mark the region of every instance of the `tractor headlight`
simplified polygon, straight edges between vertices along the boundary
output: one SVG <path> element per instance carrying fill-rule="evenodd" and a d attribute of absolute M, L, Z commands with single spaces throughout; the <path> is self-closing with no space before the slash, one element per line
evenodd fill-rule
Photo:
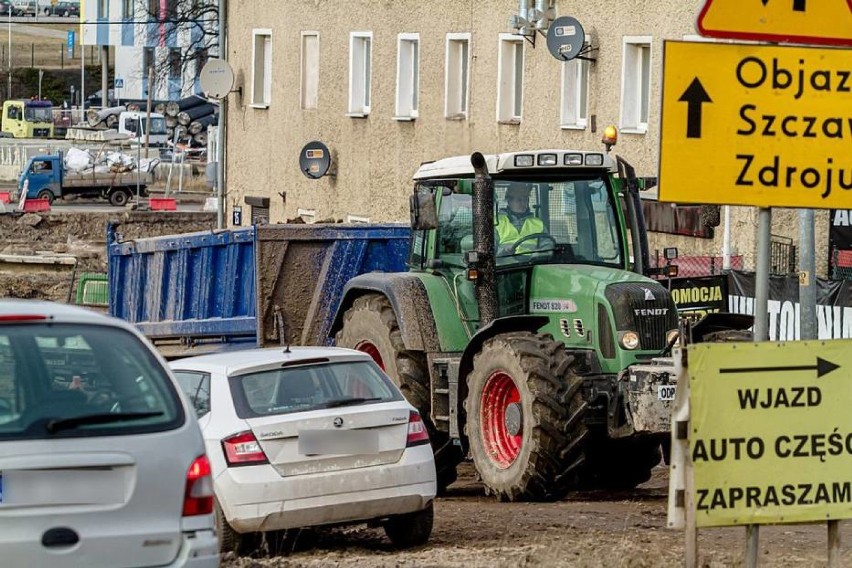
<path fill-rule="evenodd" d="M 679 330 L 675 329 L 669 331 L 666 336 L 666 344 L 669 345 L 674 345 L 677 338 L 678 338 L 679 334 Z"/>
<path fill-rule="evenodd" d="M 622 347 L 628 350 L 634 350 L 638 348 L 640 343 L 638 334 L 633 331 L 626 331 L 621 334 L 620 342 Z"/>

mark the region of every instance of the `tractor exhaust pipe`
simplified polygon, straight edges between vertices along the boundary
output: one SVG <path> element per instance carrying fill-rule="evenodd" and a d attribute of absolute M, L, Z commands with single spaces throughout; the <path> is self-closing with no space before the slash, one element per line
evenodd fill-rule
<path fill-rule="evenodd" d="M 471 157 L 471 163 L 474 169 L 475 177 L 473 184 L 472 205 L 474 249 L 476 258 L 472 268 L 476 268 L 475 290 L 480 318 L 480 329 L 497 318 L 498 299 L 497 295 L 495 269 L 494 200 L 494 182 L 488 173 L 485 158 L 480 152 L 474 152 Z"/>

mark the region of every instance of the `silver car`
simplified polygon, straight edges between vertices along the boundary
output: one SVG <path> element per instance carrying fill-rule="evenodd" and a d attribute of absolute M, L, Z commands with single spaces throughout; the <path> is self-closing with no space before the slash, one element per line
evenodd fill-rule
<path fill-rule="evenodd" d="M 218 545 L 215 531 L 211 472 L 197 421 L 161 358 L 138 332 L 125 322 L 83 309 L 45 302 L 0 300 L 0 565 L 14 567 L 218 567 Z"/>
<path fill-rule="evenodd" d="M 176 378 L 197 409 L 213 471 L 221 550 L 247 554 L 256 547 L 260 533 L 302 527 L 366 522 L 382 526 L 393 544 L 401 548 L 426 543 L 432 531 L 433 503 L 437 487 L 433 454 L 422 418 L 369 356 L 351 349 L 306 347 L 248 350 L 189 358 L 170 362 Z"/>

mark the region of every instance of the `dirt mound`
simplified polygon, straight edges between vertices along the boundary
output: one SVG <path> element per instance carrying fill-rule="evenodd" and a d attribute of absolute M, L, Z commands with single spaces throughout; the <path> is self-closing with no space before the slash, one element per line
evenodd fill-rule
<path fill-rule="evenodd" d="M 107 273 L 107 224 L 114 224 L 121 241 L 133 240 L 147 237 L 210 230 L 216 225 L 215 214 L 206 212 L 159 213 L 130 211 L 119 213 L 88 213 L 6 214 L 0 215 L 0 296 L 10 298 L 44 299 L 63 302 L 75 301 L 75 287 L 79 275 L 84 272 Z"/>

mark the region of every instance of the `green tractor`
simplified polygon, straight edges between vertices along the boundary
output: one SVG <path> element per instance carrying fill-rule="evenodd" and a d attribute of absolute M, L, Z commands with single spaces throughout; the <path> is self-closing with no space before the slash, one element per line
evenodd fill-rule
<path fill-rule="evenodd" d="M 669 290 L 648 276 L 648 247 L 638 194 L 642 182 L 627 163 L 602 152 L 551 150 L 454 157 L 423 164 L 417 172 L 411 204 L 412 238 L 408 273 L 368 273 L 348 281 L 333 328 L 337 344 L 366 352 L 394 379 L 425 419 L 435 452 L 440 488 L 455 480 L 457 464 L 469 454 L 487 491 L 503 500 L 553 500 L 582 487 L 630 488 L 647 480 L 667 442 L 676 381 L 670 350 L 679 333 L 676 308 Z M 538 219 L 511 243 L 501 243 L 505 196 L 518 192 L 529 196 L 529 214 Z"/>

